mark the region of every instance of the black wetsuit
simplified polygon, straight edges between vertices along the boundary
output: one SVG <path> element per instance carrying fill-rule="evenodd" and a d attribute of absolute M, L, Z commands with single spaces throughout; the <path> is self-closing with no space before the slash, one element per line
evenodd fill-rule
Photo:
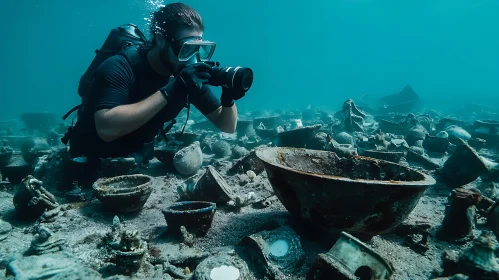
<path fill-rule="evenodd" d="M 97 68 L 89 102 L 86 107 L 87 113 L 80 116 L 78 122 L 85 122 L 87 127 L 86 132 L 79 134 L 79 148 L 81 155 L 94 158 L 125 157 L 142 149 L 144 143 L 153 142 L 156 135 L 165 122 L 173 120 L 185 106 L 187 100 L 183 98 L 177 98 L 171 101 L 152 119 L 140 128 L 111 142 L 104 142 L 98 135 L 96 131 L 93 113 L 102 109 L 110 109 L 120 105 L 136 103 L 150 96 L 168 83 L 170 78 L 162 76 L 153 70 L 147 60 L 146 55 L 149 49 L 139 49 L 139 54 L 142 62 L 139 67 L 132 67 L 127 59 L 121 54 L 114 55 L 105 61 Z M 189 97 L 189 102 L 205 115 L 215 110 L 221 105 L 220 101 L 211 90 L 207 84 L 202 88 L 203 94 L 196 94 L 197 98 Z"/>

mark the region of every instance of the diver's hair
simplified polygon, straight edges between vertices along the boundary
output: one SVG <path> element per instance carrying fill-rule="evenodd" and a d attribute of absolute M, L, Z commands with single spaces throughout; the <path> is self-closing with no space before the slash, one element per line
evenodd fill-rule
<path fill-rule="evenodd" d="M 150 31 L 152 38 L 152 44 L 156 44 L 156 34 L 159 33 L 165 36 L 172 37 L 179 28 L 186 27 L 201 31 L 204 31 L 204 26 L 203 21 L 198 12 L 186 4 L 177 2 L 178 3 L 171 3 L 164 6 L 152 14 L 152 17 L 150 27 Z"/>

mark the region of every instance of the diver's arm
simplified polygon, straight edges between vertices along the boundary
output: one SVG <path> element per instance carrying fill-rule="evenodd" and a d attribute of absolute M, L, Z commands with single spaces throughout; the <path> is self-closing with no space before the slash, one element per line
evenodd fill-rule
<path fill-rule="evenodd" d="M 225 107 L 221 106 L 214 111 L 206 115 L 207 119 L 223 132 L 228 133 L 234 133 L 236 128 L 237 122 L 238 112 L 235 104 L 230 107 Z"/>
<path fill-rule="evenodd" d="M 118 106 L 110 109 L 103 109 L 95 112 L 94 116 L 97 133 L 102 140 L 106 142 L 110 142 L 114 140 L 130 133 L 141 127 L 154 117 L 167 103 L 166 97 L 159 91 L 137 103 Z"/>

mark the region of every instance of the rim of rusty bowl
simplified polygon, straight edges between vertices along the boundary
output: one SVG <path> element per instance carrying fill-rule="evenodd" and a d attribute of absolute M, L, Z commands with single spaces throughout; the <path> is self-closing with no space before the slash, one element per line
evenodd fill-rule
<path fill-rule="evenodd" d="M 265 159 L 265 155 L 261 155 L 267 150 L 300 150 L 305 151 L 310 149 L 301 148 L 281 147 L 263 147 L 256 150 L 256 155 L 260 160 L 266 164 L 289 171 L 295 173 L 323 179 L 333 179 L 338 181 L 347 182 L 354 183 L 352 182 L 371 184 L 375 182 L 380 185 L 399 186 L 416 186 L 420 187 L 422 186 L 429 187 L 436 184 L 436 180 L 432 176 L 418 171 L 414 169 L 397 164 L 392 162 L 360 156 L 353 156 L 357 158 L 370 161 L 380 161 L 392 165 L 397 165 L 404 168 L 417 173 L 423 176 L 423 180 L 411 181 L 376 180 L 360 179 L 351 179 L 346 177 L 320 174 L 308 172 L 301 171 L 281 164 L 272 163 Z M 323 153 L 333 153 L 335 152 L 323 151 L 317 151 Z"/>
<path fill-rule="evenodd" d="M 153 177 L 147 175 L 141 174 L 134 174 L 132 175 L 123 175 L 112 177 L 101 178 L 96 181 L 92 186 L 93 190 L 100 196 L 120 196 L 128 194 L 132 194 L 152 190 Z M 148 181 L 142 184 L 138 185 L 133 188 L 114 188 L 117 191 L 111 192 L 107 189 L 102 187 L 102 184 L 111 181 L 118 181 L 131 176 L 141 177 L 149 179 Z"/>
<path fill-rule="evenodd" d="M 162 210 L 163 214 L 181 215 L 182 214 L 195 214 L 211 212 L 211 211 L 216 210 L 216 203 L 205 201 L 179 201 L 181 202 L 176 202 L 170 205 L 163 209 Z M 202 207 L 188 210 L 179 210 L 177 209 L 187 205 L 198 205 Z"/>

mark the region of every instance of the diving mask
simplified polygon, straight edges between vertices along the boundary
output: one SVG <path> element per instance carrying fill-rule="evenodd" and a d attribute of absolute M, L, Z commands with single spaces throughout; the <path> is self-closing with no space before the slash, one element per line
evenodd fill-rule
<path fill-rule="evenodd" d="M 188 62 L 192 60 L 196 60 L 196 62 L 204 62 L 209 61 L 212 57 L 216 47 L 216 43 L 208 41 L 196 40 L 191 40 L 193 41 L 188 41 L 182 44 L 177 56 L 180 62 Z"/>

